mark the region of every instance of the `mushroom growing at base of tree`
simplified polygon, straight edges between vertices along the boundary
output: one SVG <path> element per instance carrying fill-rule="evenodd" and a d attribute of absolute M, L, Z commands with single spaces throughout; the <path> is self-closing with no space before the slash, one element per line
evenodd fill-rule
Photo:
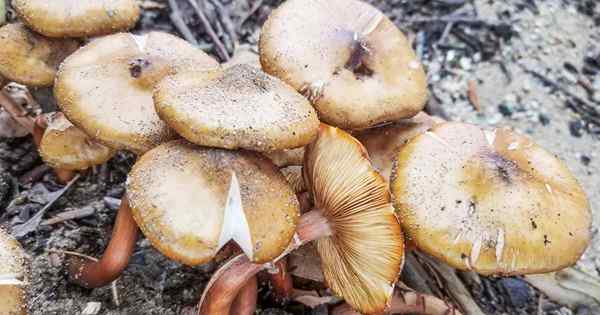
<path fill-rule="evenodd" d="M 403 236 L 392 206 L 387 183 L 371 166 L 366 152 L 360 143 L 342 130 L 322 124 L 317 139 L 306 148 L 304 170 L 305 180 L 314 199 L 314 209 L 302 215 L 298 224 L 294 241 L 282 255 L 271 263 L 275 263 L 303 244 L 314 241 L 322 261 L 323 272 L 328 285 L 337 294 L 344 298 L 354 308 L 368 314 L 377 314 L 383 312 L 391 301 L 395 284 L 403 263 Z M 199 306 L 199 314 L 230 314 L 231 306 L 236 295 L 257 272 L 269 268 L 271 264 L 255 264 L 242 254 L 225 265 L 215 274 L 206 288 Z"/>
<path fill-rule="evenodd" d="M 404 34 L 381 12 L 371 5 L 357 0 L 288 0 L 274 10 L 262 28 L 259 45 L 261 65 L 264 71 L 279 78 L 301 92 L 311 101 L 323 122 L 345 129 L 366 129 L 383 123 L 413 116 L 423 109 L 427 96 L 426 76 L 422 67 Z"/>
<path fill-rule="evenodd" d="M 104 35 L 128 30 L 135 25 L 141 13 L 136 0 L 55 0 L 51 1 L 43 0 L 12 0 L 12 6 L 19 17 L 29 27 L 39 33 L 49 37 L 90 37 Z"/>
<path fill-rule="evenodd" d="M 553 155 L 526 138 L 506 128 L 487 130 L 472 125 L 460 123 L 443 123 L 416 137 L 401 149 L 395 161 L 391 185 L 395 205 L 406 234 L 420 250 L 460 270 L 471 270 L 484 275 L 518 275 L 556 271 L 575 264 L 591 241 L 591 214 L 586 194 L 564 164 Z"/>
<path fill-rule="evenodd" d="M 0 227 L 0 314 L 13 315 L 27 315 L 26 290 L 28 283 L 28 270 L 25 254 L 19 243 Z"/>

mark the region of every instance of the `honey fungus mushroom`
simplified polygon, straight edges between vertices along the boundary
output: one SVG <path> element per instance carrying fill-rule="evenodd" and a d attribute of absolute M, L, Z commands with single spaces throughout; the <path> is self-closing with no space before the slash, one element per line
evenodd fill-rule
<path fill-rule="evenodd" d="M 259 45 L 261 63 L 264 71 L 281 79 L 308 97 L 318 112 L 321 120 L 344 129 L 363 129 L 375 126 L 383 122 L 392 121 L 413 116 L 423 108 L 426 100 L 426 77 L 423 69 L 405 36 L 384 14 L 369 4 L 356 0 L 288 0 L 272 12 L 262 29 Z"/>
<path fill-rule="evenodd" d="M 23 315 L 27 314 L 26 294 L 25 290 L 27 286 L 27 271 L 25 254 L 19 243 L 0 227 L 0 314 L 13 315 Z"/>
<path fill-rule="evenodd" d="M 13 0 L 12 5 L 19 18 L 33 30 L 48 37 L 89 37 L 109 34 L 127 30 L 135 26 L 140 14 L 140 9 L 135 0 L 55 0 L 51 1 L 43 0 Z"/>
<path fill-rule="evenodd" d="M 55 76 L 60 63 L 70 54 L 76 50 L 80 46 L 77 41 L 69 39 L 53 39 L 44 37 L 29 30 L 22 23 L 12 23 L 0 27 L 0 74 L 10 80 L 26 85 L 36 87 L 43 87 L 53 85 Z"/>
<path fill-rule="evenodd" d="M 402 268 L 404 244 L 399 222 L 395 215 L 387 183 L 371 166 L 367 153 L 360 143 L 346 132 L 328 125 L 321 125 L 317 139 L 306 147 L 304 170 L 305 181 L 313 197 L 315 208 L 301 216 L 296 231 L 297 237 L 284 254 L 314 240 L 322 262 L 323 273 L 329 287 L 348 302 L 354 308 L 365 314 L 378 314 L 384 312 L 391 300 L 398 274 Z M 270 265 L 253 263 L 242 255 L 234 258 L 216 272 L 206 288 L 199 306 L 201 315 L 229 314 L 235 296 L 256 273 Z M 274 262 L 280 261 L 286 255 L 281 255 Z"/>
<path fill-rule="evenodd" d="M 54 168 L 66 170 L 84 170 L 96 165 L 100 165 L 106 162 L 114 155 L 115 151 L 101 144 L 96 142 L 68 121 L 63 113 L 57 112 L 44 114 L 41 118 L 46 126 L 45 130 L 39 145 L 39 151 L 42 158 L 46 163 Z"/>
<path fill-rule="evenodd" d="M 590 242 L 591 215 L 586 195 L 576 180 L 561 161 L 525 137 L 505 128 L 485 130 L 473 125 L 458 123 L 443 123 L 410 141 L 397 155 L 391 185 L 395 205 L 406 233 L 419 249 L 461 270 L 472 270 L 485 275 L 513 275 L 550 272 L 575 264 Z"/>
<path fill-rule="evenodd" d="M 173 139 L 175 135 L 155 112 L 152 92 L 157 82 L 165 76 L 184 69 L 193 69 L 198 72 L 218 68 L 218 63 L 202 51 L 179 38 L 162 32 L 152 32 L 144 35 L 135 35 L 127 33 L 116 34 L 97 39 L 77 51 L 66 59 L 59 69 L 54 90 L 59 106 L 70 121 L 86 133 L 109 147 L 116 149 L 125 149 L 140 154 L 166 141 Z"/>
<path fill-rule="evenodd" d="M 196 72 L 184 72 L 168 77 L 159 84 L 154 95 L 154 99 L 159 116 L 182 136 L 191 142 L 199 145 L 232 149 L 240 148 L 258 151 L 269 151 L 301 147 L 312 141 L 317 133 L 319 121 L 316 113 L 308 101 L 290 87 L 273 77 L 252 66 L 241 64 L 220 71 L 200 73 Z"/>
<path fill-rule="evenodd" d="M 299 214 L 299 206 L 295 195 L 276 166 L 265 157 L 250 151 L 232 151 L 214 148 L 198 147 L 183 140 L 176 140 L 162 145 L 144 154 L 134 166 L 128 178 L 127 190 L 134 217 L 144 234 L 156 248 L 169 258 L 188 265 L 198 265 L 212 260 L 219 249 L 231 240 L 235 241 L 251 261 L 261 263 L 271 261 L 281 254 L 292 240 Z"/>

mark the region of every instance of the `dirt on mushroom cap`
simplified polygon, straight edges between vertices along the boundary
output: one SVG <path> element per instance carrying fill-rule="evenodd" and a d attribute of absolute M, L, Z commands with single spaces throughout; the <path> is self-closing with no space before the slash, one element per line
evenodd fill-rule
<path fill-rule="evenodd" d="M 25 286 L 27 282 L 26 263 L 25 254 L 18 242 L 11 237 L 6 231 L 0 228 L 0 314 L 17 315 L 23 315 L 27 314 L 27 309 Z"/>
<path fill-rule="evenodd" d="M 87 37 L 103 35 L 128 30 L 136 24 L 140 14 L 140 10 L 135 0 L 55 0 L 51 1 L 45 0 L 13 0 L 12 4 L 19 17 L 31 28 L 37 32 L 49 37 Z"/>
<path fill-rule="evenodd" d="M 394 211 L 387 182 L 370 164 L 366 150 L 358 141 L 344 131 L 322 124 L 317 140 L 306 147 L 304 171 L 305 181 L 314 198 L 315 208 L 320 210 L 328 220 L 334 231 L 333 236 L 322 238 L 316 241 L 317 249 L 322 260 L 323 273 L 329 287 L 337 294 L 341 296 L 354 308 L 366 314 L 382 314 L 391 300 L 395 283 L 402 268 L 404 257 L 404 241 L 400 225 Z"/>
<path fill-rule="evenodd" d="M 55 168 L 69 170 L 84 170 L 96 165 L 102 164 L 106 162 L 114 155 L 115 151 L 95 141 L 89 137 L 82 131 L 67 120 L 65 116 L 59 112 L 46 114 L 48 125 L 41 140 L 39 147 L 39 151 L 42 158 L 47 164 Z"/>
<path fill-rule="evenodd" d="M 257 153 L 246 151 L 233 151 L 195 146 L 183 140 L 177 140 L 162 145 L 148 152 L 139 159 L 129 175 L 127 190 L 134 217 L 142 230 L 156 248 L 170 258 L 189 265 L 196 265 L 210 261 L 222 245 L 224 235 L 231 235 L 236 242 L 236 237 L 249 238 L 241 241 L 250 241 L 251 260 L 259 263 L 270 261 L 282 253 L 291 241 L 299 215 L 299 205 L 294 193 L 275 165 Z M 225 230 L 229 219 L 246 220 L 241 229 L 248 229 L 250 235 L 234 235 L 239 231 Z M 228 211 L 237 212 L 240 217 L 228 218 Z"/>
<path fill-rule="evenodd" d="M 316 108 L 322 121 L 346 129 L 365 129 L 386 121 L 392 121 L 413 116 L 423 108 L 427 95 L 425 74 L 408 41 L 392 22 L 373 6 L 357 0 L 320 0 L 316 1 L 288 0 L 273 12 L 263 27 L 259 43 L 261 63 L 264 71 L 278 77 L 306 95 Z"/>
<path fill-rule="evenodd" d="M 198 72 L 218 68 L 218 63 L 202 51 L 181 39 L 169 34 L 158 32 L 152 32 L 141 36 L 125 33 L 107 36 L 93 41 L 67 58 L 60 68 L 54 90 L 59 106 L 72 123 L 79 127 L 90 136 L 115 149 L 127 149 L 139 154 L 175 137 L 174 133 L 156 114 L 152 97 L 152 92 L 155 84 L 166 75 L 173 74 L 183 69 L 193 69 Z"/>
<path fill-rule="evenodd" d="M 154 98 L 159 116 L 182 136 L 192 142 L 201 145 L 231 149 L 241 148 L 258 151 L 269 151 L 301 147 L 312 141 L 316 135 L 319 123 L 317 115 L 308 101 L 286 84 L 254 67 L 247 65 L 236 65 L 221 71 L 208 74 L 184 72 L 167 78 L 160 83 L 155 92 Z"/>
<path fill-rule="evenodd" d="M 456 268 L 486 274 L 511 275 L 554 271 L 572 265 L 578 260 L 590 241 L 591 215 L 586 195 L 576 180 L 560 160 L 526 138 L 507 129 L 484 130 L 472 125 L 457 123 L 446 123 L 437 126 L 431 131 L 417 137 L 404 147 L 397 156 L 391 187 L 404 230 L 421 250 L 442 260 Z"/>
<path fill-rule="evenodd" d="M 65 58 L 79 47 L 79 42 L 69 39 L 54 39 L 46 38 L 27 29 L 23 24 L 17 23 L 4 25 L 0 29 L 0 74 L 10 80 L 29 86 L 51 86 L 54 82 L 55 75 L 60 64 Z"/>

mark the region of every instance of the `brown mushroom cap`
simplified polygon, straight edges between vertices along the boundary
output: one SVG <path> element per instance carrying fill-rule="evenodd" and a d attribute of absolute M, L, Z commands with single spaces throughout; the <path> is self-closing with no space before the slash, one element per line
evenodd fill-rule
<path fill-rule="evenodd" d="M 135 0 L 13 0 L 12 5 L 19 17 L 32 29 L 39 33 L 49 37 L 87 37 L 103 35 L 128 30 L 136 24 L 140 14 L 140 10 Z"/>
<path fill-rule="evenodd" d="M 41 140 L 39 151 L 42 158 L 47 164 L 55 168 L 69 170 L 84 170 L 96 165 L 102 164 L 106 162 L 114 155 L 115 151 L 93 140 L 82 131 L 69 122 L 63 114 L 59 112 L 44 114 L 48 125 Z"/>
<path fill-rule="evenodd" d="M 365 147 L 369 153 L 371 161 L 385 179 L 389 181 L 392 169 L 393 161 L 401 148 L 410 140 L 420 134 L 432 128 L 435 122 L 431 117 L 423 113 L 421 113 L 411 118 L 403 120 L 395 123 L 376 128 L 369 129 L 358 133 L 355 136 Z"/>
<path fill-rule="evenodd" d="M 160 117 L 182 136 L 188 140 L 199 145 L 232 149 L 242 148 L 258 151 L 269 151 L 301 147 L 312 141 L 317 133 L 319 123 L 316 113 L 308 101 L 287 85 L 255 68 L 247 65 L 237 65 L 219 72 L 205 73 L 183 72 L 165 79 L 158 86 L 154 95 L 155 104 Z"/>
<path fill-rule="evenodd" d="M 27 284 L 27 271 L 25 255 L 19 243 L 14 239 L 5 231 L 0 228 L 0 314 L 13 315 L 23 315 L 27 314 L 27 308 L 25 288 Z"/>
<path fill-rule="evenodd" d="M 550 272 L 574 264 L 582 254 L 590 241 L 591 214 L 586 196 L 579 184 L 562 162 L 530 140 L 507 129 L 483 130 L 476 126 L 459 123 L 443 123 L 410 141 L 397 156 L 391 187 L 404 230 L 420 249 L 458 269 L 475 271 L 482 274 L 496 274 L 509 275 Z"/>
<path fill-rule="evenodd" d="M 159 146 L 143 155 L 134 166 L 129 176 L 127 190 L 134 217 L 141 229 L 154 246 L 171 259 L 190 265 L 197 265 L 210 261 L 221 247 L 231 240 L 236 241 L 252 261 L 259 263 L 271 261 L 284 251 L 292 239 L 299 216 L 299 205 L 294 193 L 275 165 L 257 153 L 246 151 L 233 151 L 195 146 L 183 140 L 176 140 Z"/>
<path fill-rule="evenodd" d="M 392 205 L 388 184 L 370 163 L 366 150 L 357 140 L 342 130 L 322 124 L 316 141 L 306 147 L 305 162 L 303 167 L 305 182 L 314 199 L 315 208 L 321 211 L 331 226 L 334 235 L 316 240 L 317 250 L 321 258 L 323 273 L 329 287 L 337 294 L 341 296 L 354 308 L 365 314 L 379 314 L 384 312 L 391 300 L 397 278 L 402 268 L 404 257 L 404 242 L 403 235 Z"/>
<path fill-rule="evenodd" d="M 22 24 L 18 23 L 3 25 L 0 29 L 0 74 L 10 80 L 30 86 L 50 86 L 53 84 L 57 69 L 62 61 L 79 47 L 79 42 L 69 39 L 48 39 L 29 30 Z"/>
<path fill-rule="evenodd" d="M 139 154 L 175 137 L 175 135 L 155 112 L 152 94 L 155 84 L 165 76 L 184 69 L 193 69 L 197 71 L 218 68 L 218 63 L 203 52 L 178 37 L 159 32 L 152 32 L 141 36 L 125 33 L 107 36 L 93 41 L 67 58 L 61 66 L 56 81 L 54 90 L 59 106 L 71 122 L 88 134 L 106 145 L 116 149 L 127 149 Z"/>
<path fill-rule="evenodd" d="M 261 63 L 264 71 L 278 77 L 306 95 L 316 108 L 322 121 L 346 129 L 365 129 L 385 122 L 413 116 L 424 107 L 427 95 L 425 74 L 408 41 L 392 22 L 373 6 L 357 0 L 288 0 L 273 12 L 262 28 L 259 46 Z"/>

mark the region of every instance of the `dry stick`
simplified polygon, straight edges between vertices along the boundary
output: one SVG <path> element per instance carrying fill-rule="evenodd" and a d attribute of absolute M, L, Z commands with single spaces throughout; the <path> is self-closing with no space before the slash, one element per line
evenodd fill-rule
<path fill-rule="evenodd" d="M 223 26 L 233 45 L 233 51 L 236 51 L 239 45 L 239 43 L 234 24 L 231 19 L 229 12 L 218 0 L 208 0 L 215 6 L 218 16 L 219 20 Z"/>
<path fill-rule="evenodd" d="M 238 23 L 237 28 L 240 29 L 245 22 L 253 15 L 256 13 L 256 12 L 261 6 L 263 2 L 263 0 L 255 0 L 251 8 L 246 15 L 243 16 Z"/>
<path fill-rule="evenodd" d="M 199 17 L 206 31 L 215 45 L 217 53 L 223 61 L 229 61 L 230 57 L 226 49 L 221 41 L 215 32 L 210 22 L 204 13 L 199 6 L 196 0 L 187 0 L 190 4 Z"/>
<path fill-rule="evenodd" d="M 181 14 L 179 7 L 176 0 L 168 0 L 170 9 L 171 9 L 171 13 L 169 17 L 174 25 L 181 34 L 186 40 L 194 45 L 198 45 L 198 42 L 191 31 L 187 26 L 183 20 Z"/>
<path fill-rule="evenodd" d="M 63 212 L 58 214 L 54 217 L 50 219 L 43 221 L 40 225 L 51 225 L 59 223 L 66 221 L 85 217 L 93 215 L 95 212 L 94 208 L 90 207 L 85 207 L 85 208 L 68 211 Z"/>
<path fill-rule="evenodd" d="M 133 218 L 126 196 L 123 196 L 113 229 L 112 237 L 101 259 L 97 262 L 92 262 L 80 260 L 72 260 L 69 267 L 69 272 L 73 281 L 87 288 L 95 288 L 107 285 L 119 277 L 122 272 L 127 266 L 134 249 L 138 234 L 138 228 L 136 223 Z"/>

